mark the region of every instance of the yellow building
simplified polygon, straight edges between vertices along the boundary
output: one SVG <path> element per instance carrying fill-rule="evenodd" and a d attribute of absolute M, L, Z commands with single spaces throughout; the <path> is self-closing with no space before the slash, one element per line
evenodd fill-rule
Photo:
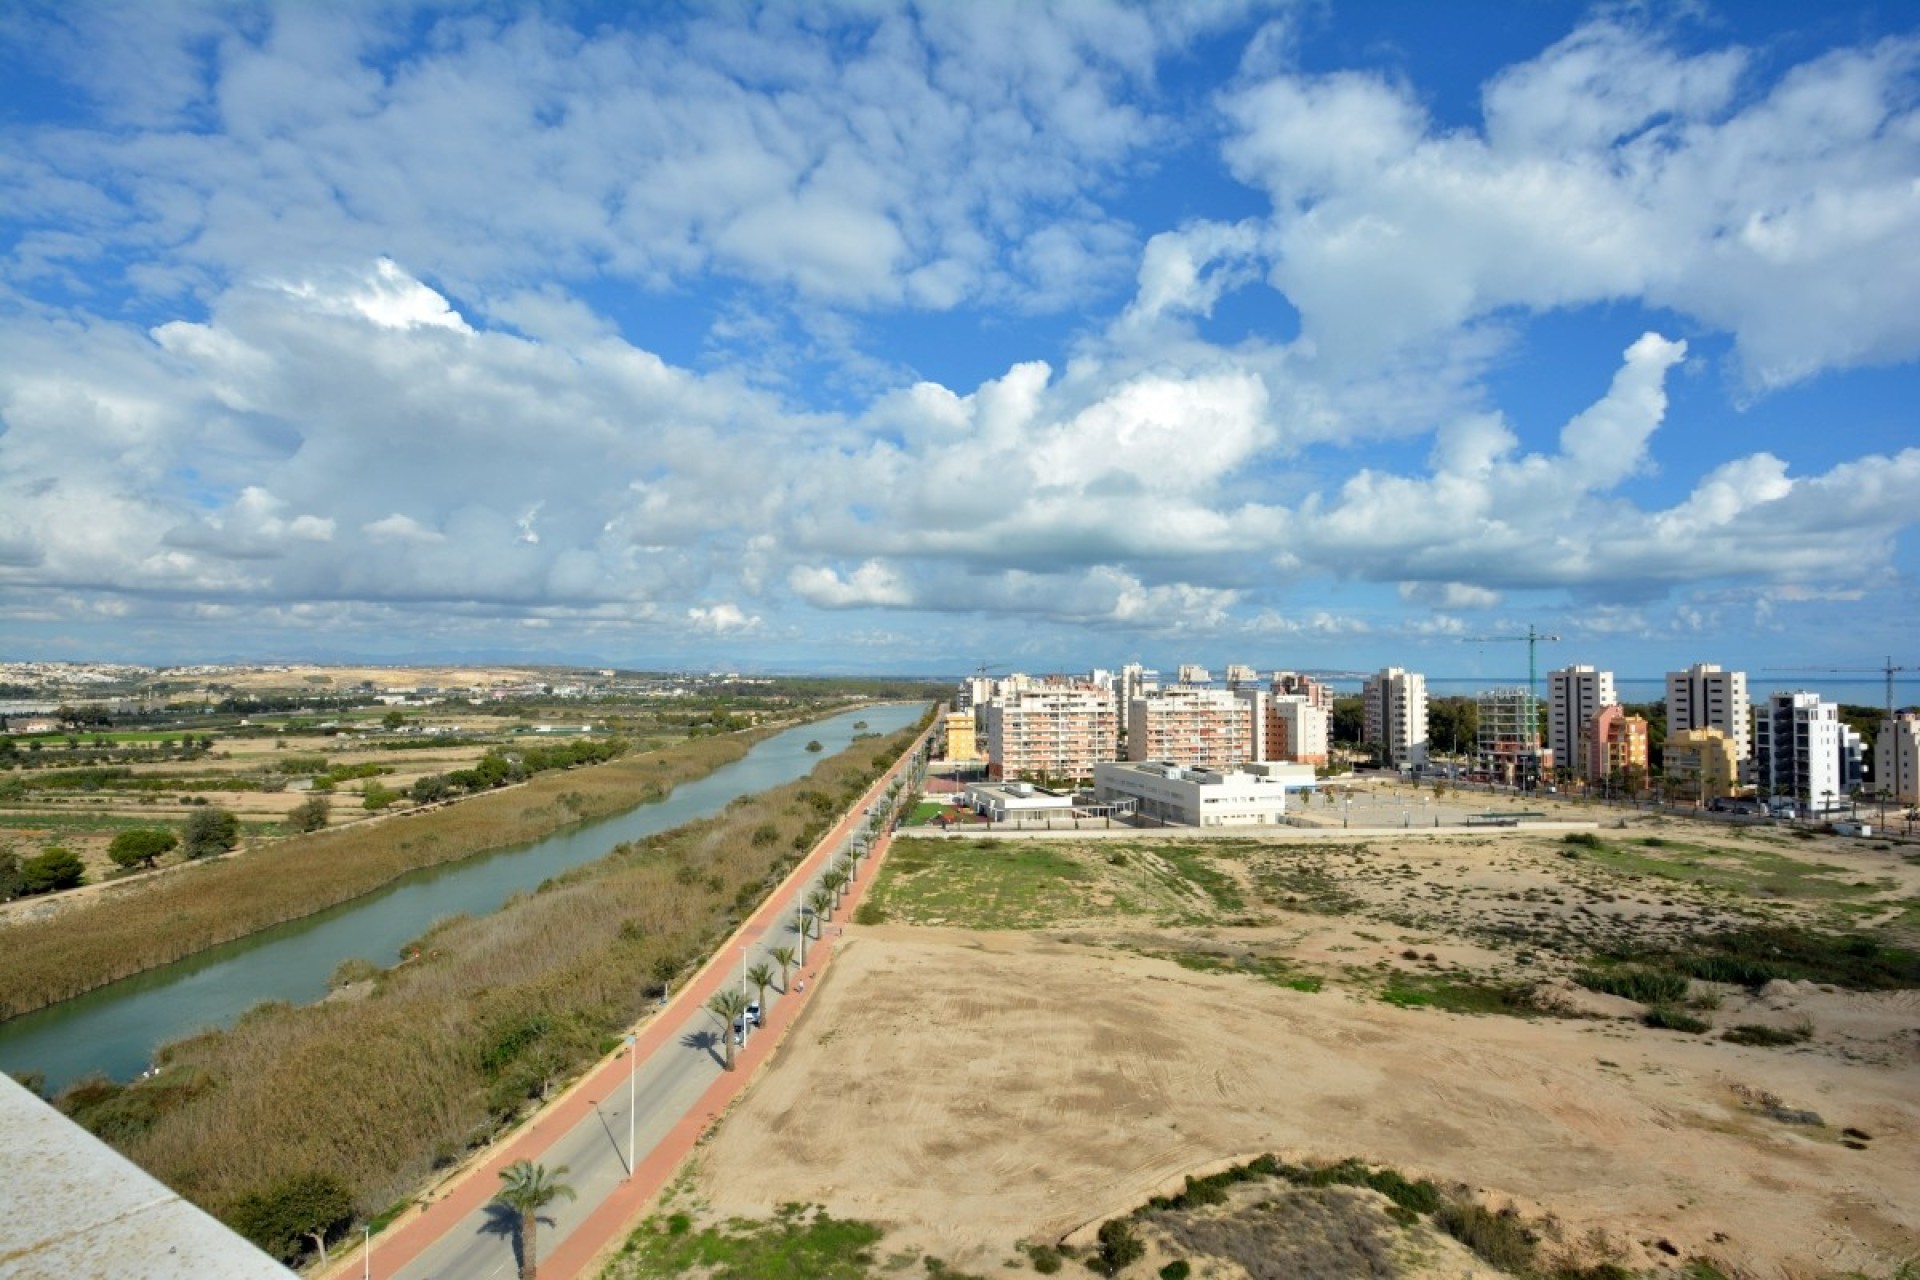
<path fill-rule="evenodd" d="M 943 727 L 945 736 L 944 757 L 947 761 L 974 762 L 983 758 L 978 749 L 974 714 L 969 711 L 947 713 L 943 718 Z"/>
<path fill-rule="evenodd" d="M 1738 779 L 1737 742 L 1717 728 L 1696 728 L 1669 735 L 1664 750 L 1664 770 L 1672 798 L 1676 801 L 1704 806 L 1734 793 Z"/>

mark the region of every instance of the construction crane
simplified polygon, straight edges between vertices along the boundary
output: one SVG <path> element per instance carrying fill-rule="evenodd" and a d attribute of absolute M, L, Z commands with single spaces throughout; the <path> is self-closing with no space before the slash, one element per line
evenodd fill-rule
<path fill-rule="evenodd" d="M 1885 679 L 1885 711 L 1888 722 L 1894 718 L 1894 678 L 1896 674 L 1917 669 L 1909 666 L 1895 665 L 1889 655 L 1887 662 L 1879 666 L 1797 667 L 1764 669 L 1769 673 L 1828 673 L 1883 674 Z"/>
<path fill-rule="evenodd" d="M 1530 623 L 1525 635 L 1501 635 L 1460 637 L 1462 643 L 1526 642 L 1528 649 L 1528 682 L 1529 712 L 1527 729 L 1529 749 L 1538 753 L 1538 713 L 1534 709 L 1538 704 L 1537 691 L 1537 671 L 1536 650 L 1539 642 L 1559 642 L 1559 635 L 1538 632 Z"/>

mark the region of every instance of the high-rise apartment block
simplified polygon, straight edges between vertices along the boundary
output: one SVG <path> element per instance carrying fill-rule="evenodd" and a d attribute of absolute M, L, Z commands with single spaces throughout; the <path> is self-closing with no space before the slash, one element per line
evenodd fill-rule
<path fill-rule="evenodd" d="M 1228 664 L 1225 673 L 1225 682 L 1228 689 L 1234 691 L 1244 687 L 1252 687 L 1260 683 L 1259 674 L 1254 667 L 1244 664 Z"/>
<path fill-rule="evenodd" d="M 1842 776 L 1842 728 L 1836 704 L 1824 702 L 1813 692 L 1776 693 L 1757 707 L 1754 723 L 1754 783 L 1773 798 L 1794 800 L 1804 812 L 1825 812 L 1846 797 Z"/>
<path fill-rule="evenodd" d="M 1666 675 L 1666 715 L 1668 736 L 1690 729 L 1715 728 L 1730 740 L 1743 767 L 1753 756 L 1752 708 L 1749 702 L 1746 672 L 1724 671 L 1717 665 L 1701 663 Z"/>
<path fill-rule="evenodd" d="M 1177 669 L 1177 683 L 1183 686 L 1210 687 L 1212 682 L 1211 674 L 1206 666 L 1195 664 L 1180 664 Z"/>
<path fill-rule="evenodd" d="M 1363 721 L 1365 741 L 1379 745 L 1384 751 L 1383 763 L 1392 766 L 1403 764 L 1425 765 L 1428 751 L 1427 700 L 1424 675 L 1389 666 L 1367 678 L 1363 690 Z"/>
<path fill-rule="evenodd" d="M 1539 700 L 1524 686 L 1485 690 L 1476 697 L 1477 725 L 1475 744 L 1475 768 L 1506 784 L 1531 788 L 1540 779 L 1538 711 Z"/>
<path fill-rule="evenodd" d="M 1896 803 L 1909 806 L 1920 804 L 1920 716 L 1912 711 L 1904 711 L 1896 717 L 1884 722 L 1876 739 L 1874 789 Z"/>
<path fill-rule="evenodd" d="M 1095 764 L 1115 759 L 1118 752 L 1118 713 L 1113 692 L 1086 685 L 1035 685 L 1005 691 L 985 708 L 984 716 L 990 776 L 1001 779 L 1069 779 L 1092 778 Z"/>
<path fill-rule="evenodd" d="M 1584 748 L 1592 722 L 1602 708 L 1616 703 L 1613 674 L 1587 665 L 1576 665 L 1548 673 L 1548 745 L 1556 768 L 1570 768 L 1577 772 L 1587 772 L 1588 754 Z"/>
<path fill-rule="evenodd" d="M 1310 699 L 1301 695 L 1272 696 L 1267 717 L 1268 728 L 1267 759 L 1323 766 L 1328 762 L 1331 736 L 1331 715 L 1329 710 L 1314 705 Z"/>
<path fill-rule="evenodd" d="M 1275 671 L 1268 688 L 1277 696 L 1303 696 L 1313 706 L 1331 714 L 1335 696 L 1332 686 L 1311 677 L 1290 671 Z"/>
<path fill-rule="evenodd" d="M 1222 769 L 1254 759 L 1254 708 L 1244 699 L 1230 692 L 1181 684 L 1134 700 L 1128 707 L 1127 758 L 1134 761 L 1164 761 L 1193 768 Z"/>

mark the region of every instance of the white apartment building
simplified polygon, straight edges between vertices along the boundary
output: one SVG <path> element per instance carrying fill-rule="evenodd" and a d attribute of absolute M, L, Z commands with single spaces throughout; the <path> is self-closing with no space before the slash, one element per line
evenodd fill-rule
<path fill-rule="evenodd" d="M 1548 679 L 1548 745 L 1554 765 L 1579 769 L 1586 754 L 1583 749 L 1588 728 L 1601 708 L 1617 703 L 1613 673 L 1587 665 L 1575 665 L 1550 672 Z"/>
<path fill-rule="evenodd" d="M 1126 758 L 1132 761 L 1168 761 L 1191 768 L 1221 769 L 1255 758 L 1254 712 L 1247 702 L 1231 692 L 1182 684 L 1135 699 L 1128 707 Z"/>
<path fill-rule="evenodd" d="M 1734 744 L 1737 759 L 1743 768 L 1753 759 L 1752 714 L 1746 672 L 1722 670 L 1717 664 L 1696 663 L 1684 671 L 1666 673 L 1666 714 L 1668 735 L 1692 729 L 1716 728 Z"/>
<path fill-rule="evenodd" d="M 1180 664 L 1177 669 L 1177 684 L 1186 686 L 1209 687 L 1212 682 L 1212 677 L 1207 667 L 1196 664 Z"/>
<path fill-rule="evenodd" d="M 1092 777 L 1096 763 L 1113 760 L 1118 754 L 1118 712 L 1112 691 L 1073 685 L 1043 685 L 1003 690 L 983 711 L 990 777 L 997 779 L 1075 779 Z"/>
<path fill-rule="evenodd" d="M 1380 744 L 1385 753 L 1384 764 L 1391 766 L 1403 764 L 1425 765 L 1428 751 L 1427 698 L 1424 675 L 1389 666 L 1367 678 L 1363 691 L 1365 741 Z"/>
<path fill-rule="evenodd" d="M 1158 689 L 1160 685 L 1160 674 L 1157 669 L 1147 668 L 1137 662 L 1121 666 L 1115 690 L 1120 708 L 1126 708 L 1136 699 L 1147 693 Z"/>
<path fill-rule="evenodd" d="M 1777 693 L 1756 708 L 1754 723 L 1754 784 L 1776 799 L 1796 801 L 1804 812 L 1823 812 L 1845 800 L 1842 772 L 1842 728 L 1836 704 L 1823 702 L 1815 692 Z"/>
<path fill-rule="evenodd" d="M 1884 722 L 1876 740 L 1874 789 L 1885 794 L 1894 802 L 1905 805 L 1920 804 L 1920 715 L 1906 710 L 1893 719 Z"/>
<path fill-rule="evenodd" d="M 1260 676 L 1254 667 L 1244 664 L 1229 664 L 1226 668 L 1224 677 L 1227 688 L 1234 691 L 1244 687 L 1251 687 L 1260 683 Z"/>

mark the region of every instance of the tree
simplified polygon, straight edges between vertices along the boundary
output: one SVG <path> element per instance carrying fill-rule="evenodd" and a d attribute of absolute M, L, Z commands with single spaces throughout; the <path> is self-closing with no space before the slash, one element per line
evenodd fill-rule
<path fill-rule="evenodd" d="M 807 904 L 813 911 L 817 920 L 830 920 L 835 901 L 834 894 L 828 889 L 823 887 L 814 891 L 807 897 Z"/>
<path fill-rule="evenodd" d="M 705 1008 L 722 1023 L 722 1039 L 725 1051 L 724 1068 L 728 1071 L 735 1070 L 735 1044 L 733 1032 L 736 1022 L 743 1017 L 748 1003 L 745 993 L 736 989 L 729 988 L 718 993 L 708 1001 Z"/>
<path fill-rule="evenodd" d="M 409 789 L 410 798 L 417 804 L 429 804 L 445 799 L 453 789 L 447 777 L 439 774 L 429 774 L 416 779 Z"/>
<path fill-rule="evenodd" d="M 151 870 L 157 858 L 177 847 L 178 839 L 171 831 L 154 828 L 143 828 L 124 831 L 115 836 L 108 848 L 108 854 L 118 866 L 130 869 L 138 864 Z"/>
<path fill-rule="evenodd" d="M 330 800 L 323 794 L 314 794 L 287 813 L 287 822 L 294 831 L 304 833 L 322 830 L 327 826 L 330 818 Z"/>
<path fill-rule="evenodd" d="M 0 847 L 0 901 L 10 901 L 17 897 L 22 896 L 24 891 L 24 881 L 21 870 L 21 860 L 11 848 Z"/>
<path fill-rule="evenodd" d="M 363 786 L 362 808 L 371 812 L 380 812 L 402 798 L 402 793 L 387 787 L 379 781 L 369 779 Z"/>
<path fill-rule="evenodd" d="M 197 859 L 222 853 L 233 848 L 238 842 L 240 831 L 239 820 L 232 812 L 217 807 L 209 807 L 198 810 L 188 817 L 182 836 L 183 852 L 188 859 Z"/>
<path fill-rule="evenodd" d="M 316 1171 L 286 1177 L 262 1191 L 246 1193 L 235 1205 L 229 1220 L 238 1232 L 283 1262 L 292 1262 L 301 1252 L 305 1240 L 313 1241 L 324 1267 L 327 1261 L 326 1239 L 351 1223 L 354 1207 L 351 1194 L 344 1182 L 334 1174 Z"/>
<path fill-rule="evenodd" d="M 85 880 L 85 868 L 79 857 L 64 847 L 54 846 L 36 856 L 20 862 L 19 871 L 23 895 L 33 895 L 58 891 L 80 886 Z"/>
<path fill-rule="evenodd" d="M 801 961 L 792 947 L 783 945 L 770 950 L 770 957 L 781 967 L 781 988 L 783 992 L 789 989 L 789 975 L 792 968 Z"/>
<path fill-rule="evenodd" d="M 767 989 L 775 981 L 772 967 L 765 962 L 759 962 L 746 971 L 746 979 L 755 984 L 758 990 L 758 1001 L 764 1016 Z"/>
<path fill-rule="evenodd" d="M 800 938 L 799 964 L 804 965 L 806 956 L 806 943 L 811 935 L 812 919 L 810 910 L 804 909 L 795 914 L 792 921 L 792 927 Z"/>
<path fill-rule="evenodd" d="M 406 722 L 406 718 L 403 713 L 396 709 L 388 712 L 382 718 L 382 726 L 389 730 L 396 730 L 404 726 Z"/>
<path fill-rule="evenodd" d="M 848 875 L 837 867 L 827 871 L 822 877 L 821 882 L 825 890 L 832 895 L 832 903 L 837 906 L 843 891 L 848 882 Z"/>
<path fill-rule="evenodd" d="M 568 1172 L 568 1166 L 558 1166 L 552 1171 L 521 1158 L 499 1172 L 503 1184 L 493 1200 L 508 1207 L 518 1215 L 520 1243 L 520 1280 L 535 1280 L 537 1265 L 536 1235 L 539 1211 L 558 1198 L 576 1199 L 574 1188 L 556 1179 Z"/>

